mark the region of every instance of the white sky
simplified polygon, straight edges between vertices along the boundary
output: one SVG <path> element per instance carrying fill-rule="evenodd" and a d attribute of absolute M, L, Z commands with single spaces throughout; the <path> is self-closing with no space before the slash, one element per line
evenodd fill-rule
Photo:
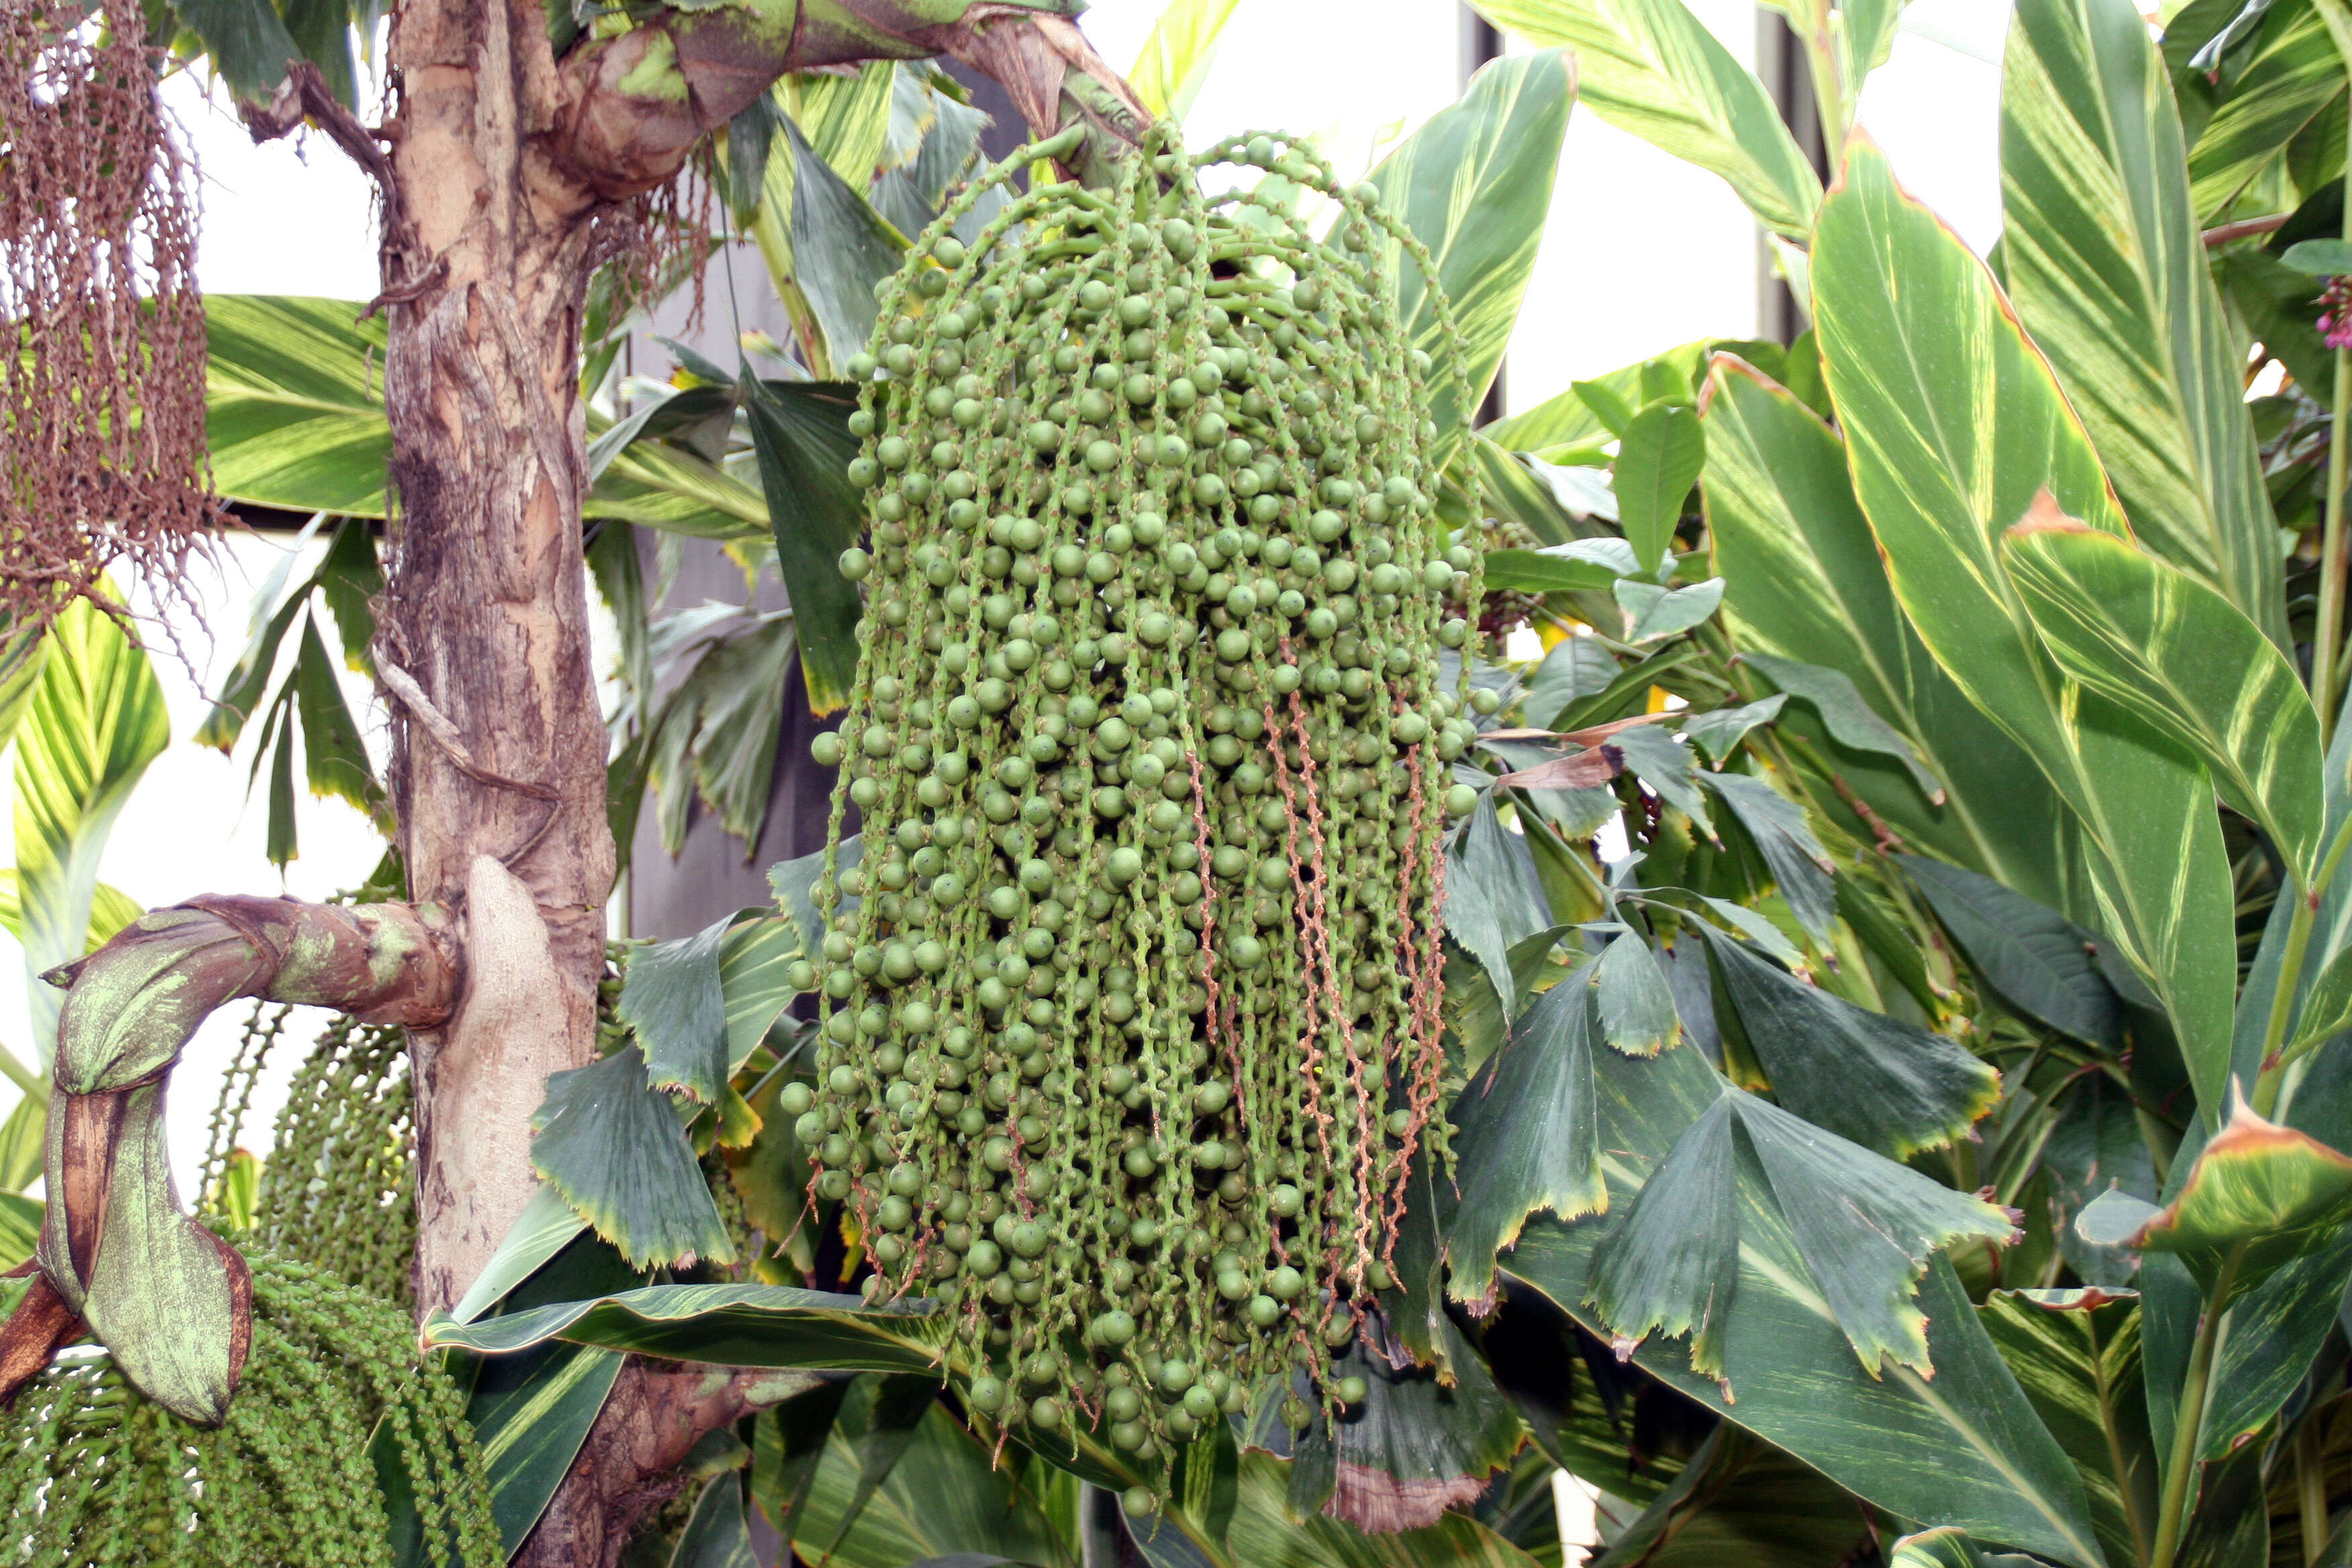
<path fill-rule="evenodd" d="M 1528 407 L 1580 379 L 1702 335 L 1746 335 L 1756 330 L 1756 237 L 1744 211 L 1722 183 L 1650 148 L 1580 108 L 1573 112 L 1545 246 L 1509 354 L 1507 395 L 1513 407 Z M 1374 151 L 1453 100 L 1458 89 L 1459 14 L 1451 0 L 1241 0 L 1188 125 L 1198 141 L 1244 129 L 1285 128 L 1318 134 L 1344 171 L 1369 165 Z M 192 78 L 167 89 L 195 142 L 205 180 L 205 216 L 196 270 L 206 291 L 315 294 L 364 300 L 376 290 L 373 201 L 364 181 L 333 148 L 314 136 L 254 147 L 232 115 L 210 104 Z M 354 883 L 376 863 L 378 844 L 359 815 L 338 803 L 300 799 L 304 851 L 282 881 L 264 857 L 265 808 L 244 802 L 247 764 L 187 743 L 205 705 L 187 673 L 165 659 L 159 669 L 172 704 L 174 740 L 116 826 L 101 875 L 149 906 L 206 891 L 289 892 L 312 898 Z M 1997 61 L 2008 8 L 2003 0 L 1914 0 L 1892 58 L 1865 90 L 1861 117 L 1908 184 L 1982 251 L 1998 237 Z M 187 1181 L 202 1153 L 206 1120 L 243 1012 L 233 1007 L 198 1036 L 176 1078 L 170 1120 L 175 1167 Z M 247 601 L 284 542 L 256 538 L 231 542 L 211 592 L 208 688 L 215 689 L 243 647 Z M 1131 62 L 1161 7 L 1161 0 L 1099 0 L 1082 24 L 1108 60 Z M 0 934 L 0 1038 L 27 1056 L 22 955 Z M 1753 56 L 1754 12 L 1743 0 L 1695 0 L 1695 10 L 1740 59 Z M 256 1096 L 254 1138 L 265 1137 L 297 1047 Z M 352 702 L 367 712 L 364 683 L 352 679 Z M 0 1082 L 0 1113 L 15 1101 L 14 1088 Z M 14 793 L 0 769 L 0 807 Z"/>

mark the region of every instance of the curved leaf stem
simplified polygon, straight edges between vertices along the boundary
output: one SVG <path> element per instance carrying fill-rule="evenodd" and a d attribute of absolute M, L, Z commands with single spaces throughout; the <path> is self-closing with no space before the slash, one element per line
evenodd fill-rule
<path fill-rule="evenodd" d="M 2284 1068 L 2330 1037 L 2321 1036 L 2295 1042 L 2292 1048 L 2285 1048 L 2285 1025 L 2300 979 L 2313 919 L 2352 841 L 2352 812 L 2338 825 L 2328 850 L 2307 892 L 2296 889 L 2297 903 L 2271 1006 L 2252 1107 L 2265 1118 L 2273 1112 Z"/>
<path fill-rule="evenodd" d="M 1828 0 L 1813 0 L 1803 33 L 1823 144 L 1833 165 L 1842 154 L 1847 133 L 1844 112 L 1845 87 L 1836 48 Z"/>
<path fill-rule="evenodd" d="M 2335 357 L 2334 420 L 2330 434 L 2327 486 L 2328 501 L 2324 526 L 2319 603 L 2312 676 L 2324 746 L 2331 740 L 2336 721 L 2336 668 L 2346 577 L 2342 503 L 2346 489 L 2347 458 L 2347 413 L 2352 413 L 2352 350 L 2337 349 Z"/>
<path fill-rule="evenodd" d="M 2348 463 L 2352 463 L 2352 429 L 2347 429 L 2347 419 L 2352 419 L 2352 349 L 2336 349 L 2318 607 L 2312 672 L 2313 697 L 2318 714 L 2322 749 L 2330 743 L 2337 716 L 2337 658 L 2342 644 L 2342 620 L 2346 584 L 2346 534 L 2343 516 Z M 2340 53 L 2352 63 L 2352 13 L 2347 13 L 2341 0 L 2318 0 L 2317 8 Z M 2342 229 L 2343 238 L 2352 242 L 2352 202 L 2347 202 Z M 2352 194 L 2352 171 L 2347 171 L 2347 190 Z"/>
<path fill-rule="evenodd" d="M 2282 1068 L 2281 1048 L 2304 965 L 2318 900 L 2316 894 L 2297 890 L 2285 950 L 2271 1001 L 2252 1101 L 2257 1113 L 2268 1116 L 2275 1101 Z M 2210 1120 L 2218 1120 L 2221 1107 L 2205 1108 Z"/>
<path fill-rule="evenodd" d="M 2229 1299 L 2242 1247 L 2232 1251 L 2218 1275 L 2200 1320 L 2176 1416 L 2172 1447 L 2164 1479 L 2155 1543 L 2147 1560 L 2148 1568 L 2173 1568 L 2187 1521 L 2190 1479 L 2196 1468 L 2216 1354 L 2227 1318 Z"/>
<path fill-rule="evenodd" d="M 2308 1566 L 2317 1564 L 2329 1539 L 2329 1516 L 2325 1453 L 2320 1425 L 2307 1415 L 2298 1426 L 2294 1440 L 2294 1476 L 2301 1532 L 2303 1562 Z"/>

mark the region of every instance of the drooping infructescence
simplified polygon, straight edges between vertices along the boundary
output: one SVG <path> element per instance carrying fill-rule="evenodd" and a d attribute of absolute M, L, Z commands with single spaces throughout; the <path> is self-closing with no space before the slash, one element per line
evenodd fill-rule
<path fill-rule="evenodd" d="M 1465 379 L 1457 337 L 1438 303 L 1442 363 L 1411 346 L 1400 322 L 1394 268 L 1431 265 L 1412 237 L 1295 140 L 1240 137 L 1190 161 L 1162 126 L 1108 189 L 1010 183 L 1016 158 L 961 197 L 886 287 L 856 427 L 873 545 L 842 560 L 865 592 L 857 683 L 843 725 L 816 752 L 842 768 L 820 906 L 827 910 L 819 1085 L 789 1095 L 824 1197 L 849 1200 L 887 1294 L 943 1297 L 960 1316 L 974 1405 L 1008 1427 L 1106 1422 L 1117 1446 L 1147 1459 L 1299 1367 L 1327 1403 L 1361 1394 L 1324 1374 L 1391 1268 L 1406 1170 L 1418 1149 L 1444 1159 L 1439 1098 L 1441 834 L 1467 717 L 1444 655 L 1475 635 L 1445 604 L 1476 602 L 1476 554 L 1450 543 L 1433 508 L 1428 389 L 1435 374 Z M 1230 164 L 1269 172 L 1253 189 L 1207 194 L 1201 177 Z M 864 824 L 854 864 L 843 837 L 853 805 Z"/>
<path fill-rule="evenodd" d="M 254 1252 L 252 1342 L 240 1388 L 219 1426 L 196 1426 L 141 1394 L 100 1351 L 67 1352 L 20 1388 L 0 1413 L 0 1517 L 7 1520 L 9 1561 L 41 1568 L 184 1563 L 189 1568 L 370 1568 L 390 1561 L 391 1531 L 380 1488 L 398 1472 L 423 1551 L 435 1563 L 492 1568 L 504 1561 L 486 1472 L 460 1394 L 436 1363 L 420 1363 L 407 1314 L 292 1261 Z"/>
<path fill-rule="evenodd" d="M 215 521 L 205 477 L 205 320 L 192 269 L 195 236 L 195 173 L 160 100 L 140 8 L 123 4 L 93 19 L 87 5 L 30 2 L 0 5 L 0 617 L 40 623 L 74 595 L 92 592 L 104 570 L 119 559 L 166 583 L 175 582 L 190 548 Z"/>

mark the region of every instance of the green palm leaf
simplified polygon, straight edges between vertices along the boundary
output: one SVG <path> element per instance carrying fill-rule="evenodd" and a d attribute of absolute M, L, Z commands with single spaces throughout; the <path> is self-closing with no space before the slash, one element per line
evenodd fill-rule
<path fill-rule="evenodd" d="M 1544 1209 L 1570 1220 L 1605 1207 L 1609 1192 L 1601 1173 L 1591 1058 L 1597 1032 L 1589 963 L 1532 1004 L 1489 1061 L 1454 1101 L 1460 1202 L 1447 1233 L 1451 1291 L 1457 1300 L 1492 1303 L 1495 1288 L 1494 1257 L 1515 1242 L 1528 1215 Z M 1640 948 L 1639 938 L 1618 939 Z"/>
<path fill-rule="evenodd" d="M 1877 1379 L 1865 1371 L 1830 1303 L 1814 1286 L 1795 1237 L 1752 1185 L 1741 1195 L 1727 1182 L 1706 1180 L 1688 1189 L 1700 1196 L 1720 1194 L 1736 1205 L 1736 1285 L 1710 1322 L 1736 1400 L 1727 1400 L 1714 1377 L 1692 1371 L 1690 1348 L 1682 1342 L 1647 1342 L 1631 1352 L 1638 1365 L 1712 1410 L 1790 1453 L 1878 1508 L 1927 1523 L 1958 1525 L 1983 1538 L 2089 1568 L 2100 1561 L 2077 1477 L 2000 1363 L 1948 1264 L 1931 1259 L 1918 1287 L 1933 1380 L 1891 1358 Z M 1605 1050 L 1592 1053 L 1603 1167 L 1612 1196 L 1607 1213 L 1570 1224 L 1533 1217 L 1502 1266 L 1605 1339 L 1612 1331 L 1586 1302 L 1595 1285 L 1595 1244 L 1622 1232 L 1684 1134 L 1726 1095 L 1721 1079 L 1696 1050 L 1675 1049 L 1644 1060 Z M 1658 1256 L 1679 1260 L 1701 1251 L 1696 1230 L 1686 1230 Z M 1621 1277 L 1643 1280 L 1648 1270 L 1630 1267 Z"/>

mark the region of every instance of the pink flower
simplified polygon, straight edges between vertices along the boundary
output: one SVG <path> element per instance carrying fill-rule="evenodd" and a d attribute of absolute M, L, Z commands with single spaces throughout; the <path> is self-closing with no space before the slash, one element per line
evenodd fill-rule
<path fill-rule="evenodd" d="M 2352 277 L 2338 276 L 2331 279 L 2319 301 L 2324 308 L 2315 323 L 2326 347 L 2333 349 L 2352 348 Z"/>

